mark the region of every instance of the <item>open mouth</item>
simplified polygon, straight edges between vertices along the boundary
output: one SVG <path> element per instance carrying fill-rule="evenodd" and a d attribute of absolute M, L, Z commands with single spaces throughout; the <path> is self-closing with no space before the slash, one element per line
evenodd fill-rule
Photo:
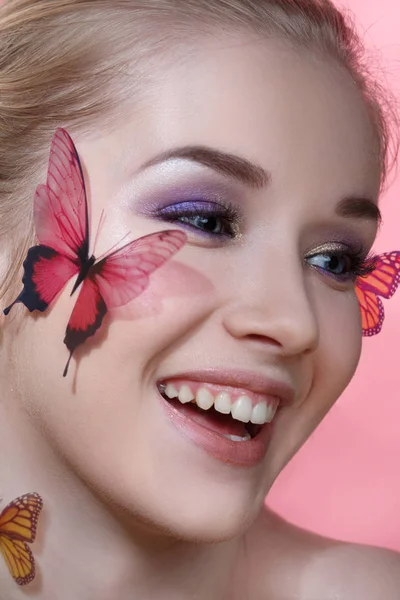
<path fill-rule="evenodd" d="M 255 394 L 246 390 L 224 386 L 195 382 L 173 380 L 160 382 L 157 387 L 162 397 L 178 411 L 205 428 L 210 430 L 234 442 L 245 442 L 256 438 L 266 425 L 272 421 L 279 404 L 279 398 L 260 394 Z"/>

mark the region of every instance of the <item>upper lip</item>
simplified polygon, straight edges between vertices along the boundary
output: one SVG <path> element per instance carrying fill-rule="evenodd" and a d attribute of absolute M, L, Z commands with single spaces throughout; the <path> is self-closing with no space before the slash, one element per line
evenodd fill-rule
<path fill-rule="evenodd" d="M 279 397 L 280 400 L 286 403 L 292 403 L 295 396 L 295 392 L 292 386 L 282 380 L 273 379 L 257 372 L 242 370 L 224 370 L 212 368 L 207 369 L 185 372 L 164 377 L 160 381 L 166 381 L 176 379 L 190 380 L 200 382 L 246 389 L 256 394 L 264 394 Z"/>

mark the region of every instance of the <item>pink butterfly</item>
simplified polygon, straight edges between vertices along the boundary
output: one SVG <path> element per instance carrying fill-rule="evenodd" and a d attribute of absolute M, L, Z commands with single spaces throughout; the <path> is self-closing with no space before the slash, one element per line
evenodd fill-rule
<path fill-rule="evenodd" d="M 79 294 L 68 323 L 64 341 L 70 353 L 63 375 L 66 376 L 72 355 L 76 348 L 99 329 L 105 315 L 109 309 L 124 305 L 143 292 L 149 284 L 149 275 L 164 264 L 169 259 L 185 244 L 187 237 L 184 232 L 177 230 L 168 230 L 154 233 L 133 241 L 110 253 L 97 262 L 94 256 L 89 256 L 89 231 L 88 208 L 84 179 L 77 151 L 68 133 L 62 129 L 57 129 L 51 146 L 46 185 L 38 185 L 34 200 L 34 221 L 39 244 L 30 248 L 24 263 L 23 290 L 13 303 L 3 311 L 7 315 L 15 303 L 21 302 L 31 311 L 44 311 L 72 277 L 76 278 L 71 295 L 81 286 Z"/>

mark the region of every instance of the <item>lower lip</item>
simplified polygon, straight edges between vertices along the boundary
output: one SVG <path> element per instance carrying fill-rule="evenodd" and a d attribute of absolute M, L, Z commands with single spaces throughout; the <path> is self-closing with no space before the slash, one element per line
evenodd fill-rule
<path fill-rule="evenodd" d="M 250 467 L 255 466 L 263 460 L 266 454 L 271 436 L 272 430 L 272 423 L 266 423 L 256 437 L 250 440 L 239 442 L 235 442 L 224 437 L 213 431 L 202 426 L 185 415 L 181 413 L 165 400 L 158 394 L 163 407 L 167 415 L 173 424 L 184 436 L 192 441 L 196 445 L 200 447 L 211 456 L 221 461 L 235 466 Z"/>

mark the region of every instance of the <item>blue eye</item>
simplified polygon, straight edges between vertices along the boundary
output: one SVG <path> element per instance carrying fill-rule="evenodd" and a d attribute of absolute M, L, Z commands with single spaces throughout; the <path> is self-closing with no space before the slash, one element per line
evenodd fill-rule
<path fill-rule="evenodd" d="M 312 266 L 341 281 L 349 281 L 354 280 L 368 269 L 367 262 L 362 252 L 357 252 L 336 250 L 338 251 L 323 252 L 310 256 L 306 258 L 307 262 Z"/>
<path fill-rule="evenodd" d="M 183 215 L 179 218 L 177 220 L 212 235 L 230 235 L 231 225 L 227 219 L 219 215 L 213 215 L 207 216 L 198 214 L 196 215 Z"/>
<path fill-rule="evenodd" d="M 230 237 L 235 237 L 238 229 L 238 218 L 237 209 L 230 205 L 226 206 L 207 201 L 188 201 L 167 206 L 157 212 L 157 216 L 165 221 L 173 223 L 181 223 L 201 233 L 209 236 Z"/>

